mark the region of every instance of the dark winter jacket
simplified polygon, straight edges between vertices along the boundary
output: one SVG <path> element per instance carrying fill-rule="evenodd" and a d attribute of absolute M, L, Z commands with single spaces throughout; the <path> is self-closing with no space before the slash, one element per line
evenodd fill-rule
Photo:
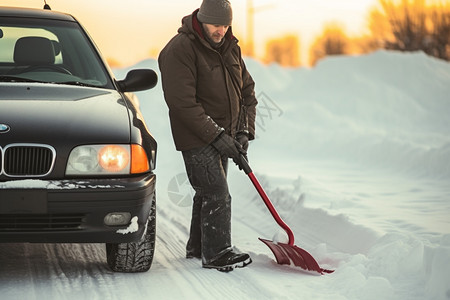
<path fill-rule="evenodd" d="M 230 135 L 234 137 L 238 131 L 245 131 L 249 133 L 250 139 L 254 139 L 255 129 L 256 106 L 257 102 L 254 90 L 254 82 L 247 70 L 241 56 L 241 51 L 237 39 L 232 35 L 231 26 L 225 36 L 225 40 L 219 51 L 214 50 L 204 37 L 202 32 L 201 23 L 196 19 L 197 10 L 191 15 L 184 17 L 177 34 L 160 53 L 158 61 L 162 76 L 162 84 L 165 98 L 169 111 L 172 133 L 177 150 L 183 151 L 204 146 L 211 143 L 223 129 Z M 246 109 L 241 109 L 242 102 Z"/>

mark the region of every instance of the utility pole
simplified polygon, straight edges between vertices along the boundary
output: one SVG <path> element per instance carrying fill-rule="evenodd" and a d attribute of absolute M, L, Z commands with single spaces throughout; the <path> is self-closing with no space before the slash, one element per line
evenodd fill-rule
<path fill-rule="evenodd" d="M 266 9 L 272 8 L 275 6 L 272 4 L 266 5 L 258 7 L 254 7 L 253 2 L 253 0 L 247 0 L 247 32 L 246 51 L 245 51 L 247 56 L 254 57 L 254 17 L 255 13 Z"/>
<path fill-rule="evenodd" d="M 253 0 L 247 0 L 247 44 L 246 51 L 247 56 L 254 57 L 254 13 Z"/>

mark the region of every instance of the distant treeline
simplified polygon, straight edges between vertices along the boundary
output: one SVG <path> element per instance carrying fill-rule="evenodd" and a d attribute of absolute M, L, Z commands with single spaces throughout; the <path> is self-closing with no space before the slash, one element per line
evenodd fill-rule
<path fill-rule="evenodd" d="M 416 0 L 379 0 L 378 5 L 371 10 L 368 15 L 368 33 L 363 36 L 355 37 L 349 37 L 346 33 L 344 27 L 338 23 L 331 22 L 325 25 L 322 34 L 315 39 L 309 50 L 309 64 L 314 65 L 323 57 L 331 55 L 368 53 L 378 49 L 386 49 L 404 51 L 423 51 L 432 56 L 449 61 L 450 57 L 450 1 L 436 1 Z M 266 44 L 265 62 L 276 62 L 286 66 L 297 66 L 301 64 L 300 53 L 300 40 L 298 36 L 290 34 L 284 37 L 271 40 Z"/>

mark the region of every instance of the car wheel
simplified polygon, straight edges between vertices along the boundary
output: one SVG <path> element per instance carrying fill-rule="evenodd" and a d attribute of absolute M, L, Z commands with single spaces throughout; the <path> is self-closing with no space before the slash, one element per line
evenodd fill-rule
<path fill-rule="evenodd" d="M 148 219 L 146 232 L 140 242 L 124 243 L 106 243 L 107 263 L 111 269 L 116 272 L 125 272 L 130 273 L 141 272 L 145 272 L 150 269 L 153 259 L 155 246 L 156 226 L 156 202 L 154 198 Z"/>

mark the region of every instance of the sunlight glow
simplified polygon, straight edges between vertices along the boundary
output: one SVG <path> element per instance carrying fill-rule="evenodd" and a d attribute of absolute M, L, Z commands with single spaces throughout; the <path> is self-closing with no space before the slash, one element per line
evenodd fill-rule
<path fill-rule="evenodd" d="M 105 57 L 116 64 L 130 65 L 149 57 L 156 57 L 159 52 L 176 32 L 180 25 L 182 17 L 191 13 L 200 6 L 202 0 L 173 0 L 169 1 L 141 0 L 116 1 L 104 0 L 91 1 L 87 0 L 46 0 L 52 9 L 74 15 L 84 26 L 96 42 Z M 254 13 L 254 26 L 255 54 L 258 59 L 264 55 L 264 50 L 267 40 L 289 34 L 295 34 L 299 36 L 302 50 L 302 61 L 306 61 L 307 51 L 315 36 L 319 34 L 325 22 L 336 21 L 342 23 L 350 33 L 362 31 L 369 8 L 375 4 L 378 0 L 350 0 L 337 2 L 329 0 L 308 1 L 304 0 L 253 0 L 253 6 L 266 8 Z M 247 33 L 246 26 L 247 10 L 247 0 L 231 0 L 233 7 L 233 32 L 244 45 L 247 41 Z M 44 0 L 2 0 L 1 6 L 17 6 L 35 8 L 43 8 Z"/>

